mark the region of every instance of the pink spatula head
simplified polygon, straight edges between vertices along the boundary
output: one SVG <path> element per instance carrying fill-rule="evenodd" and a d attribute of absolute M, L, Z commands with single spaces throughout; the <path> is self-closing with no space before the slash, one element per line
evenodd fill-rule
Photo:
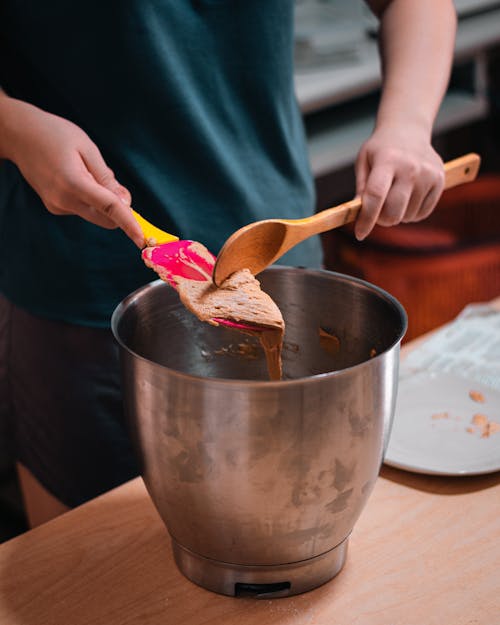
<path fill-rule="evenodd" d="M 178 240 L 172 242 L 143 249 L 142 257 L 146 264 L 157 272 L 161 279 L 169 283 L 172 287 L 177 288 L 180 279 L 186 279 L 200 281 L 210 280 L 216 258 L 205 248 L 197 242 L 188 240 Z"/>
<path fill-rule="evenodd" d="M 212 276 L 215 263 L 215 256 L 200 243 L 189 240 L 180 240 L 175 236 L 165 232 L 154 226 L 133 210 L 135 217 L 142 229 L 144 236 L 145 247 L 142 252 L 142 257 L 146 265 L 156 271 L 159 277 L 176 289 L 177 289 L 181 280 L 204 281 L 212 282 Z M 256 324 L 248 324 L 223 318 L 214 318 L 211 320 L 218 324 L 255 334 L 268 329 L 264 326 L 260 326 Z"/>
<path fill-rule="evenodd" d="M 216 257 L 207 250 L 203 245 L 195 241 L 187 240 L 177 240 L 168 243 L 143 249 L 142 257 L 146 265 L 154 270 L 161 279 L 177 289 L 181 280 L 204 281 L 212 282 L 212 275 Z M 268 329 L 264 326 L 243 323 L 222 318 L 212 318 L 218 324 L 237 329 L 254 333 Z"/>

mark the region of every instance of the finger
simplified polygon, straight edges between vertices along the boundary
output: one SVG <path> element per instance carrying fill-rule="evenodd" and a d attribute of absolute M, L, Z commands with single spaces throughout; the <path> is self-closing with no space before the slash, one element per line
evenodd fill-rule
<path fill-rule="evenodd" d="M 86 168 L 92 175 L 97 182 L 109 190 L 114 192 L 119 185 L 115 178 L 114 173 L 107 165 L 98 148 L 93 142 L 88 141 L 84 146 L 80 148 L 79 153 Z"/>
<path fill-rule="evenodd" d="M 432 213 L 438 202 L 445 187 L 445 179 L 444 166 L 438 170 L 434 172 L 434 183 L 431 187 L 430 191 L 427 195 L 423 202 L 420 210 L 416 217 L 416 221 L 419 221 L 428 217 Z"/>
<path fill-rule="evenodd" d="M 96 145 L 89 141 L 80 151 L 81 158 L 86 168 L 92 175 L 99 184 L 117 195 L 127 204 L 131 205 L 131 195 L 129 191 L 116 180 L 114 173 L 105 161 Z"/>
<path fill-rule="evenodd" d="M 442 194 L 442 187 L 439 185 L 435 185 L 429 192 L 422 203 L 421 207 L 419 211 L 414 220 L 415 221 L 421 221 L 427 218 L 434 210 Z"/>
<path fill-rule="evenodd" d="M 403 221 L 406 222 L 414 222 L 426 218 L 421 216 L 422 210 L 427 216 L 432 210 L 433 206 L 429 212 L 427 200 L 429 194 L 433 193 L 433 197 L 437 193 L 438 198 L 444 187 L 444 168 L 439 168 L 423 167 L 416 183 L 405 215 Z"/>
<path fill-rule="evenodd" d="M 362 149 L 359 153 L 355 165 L 356 191 L 356 195 L 361 197 L 365 189 L 366 184 L 369 173 L 369 164 L 368 155 L 367 151 Z"/>
<path fill-rule="evenodd" d="M 87 168 L 79 152 L 72 161 L 67 163 L 63 178 L 63 183 L 47 202 L 49 210 L 55 214 L 76 214 L 96 224 L 106 228 L 120 227 L 134 242 L 141 249 L 144 245 L 144 235 L 131 210 L 130 205 L 123 200 L 114 192 L 98 183 L 91 172 Z M 107 171 L 112 175 L 111 170 Z"/>
<path fill-rule="evenodd" d="M 412 188 L 408 181 L 400 179 L 396 179 L 388 193 L 385 201 L 378 218 L 377 223 L 385 227 L 395 225 L 400 223 L 405 215 L 411 196 Z"/>
<path fill-rule="evenodd" d="M 82 180 L 78 190 L 78 199 L 86 205 L 90 207 L 115 224 L 123 230 L 134 242 L 141 249 L 144 245 L 144 235 L 129 206 L 124 202 L 113 192 L 97 183 L 91 176 Z"/>
<path fill-rule="evenodd" d="M 73 214 L 73 212 L 56 206 L 46 202 L 44 202 L 44 204 L 47 210 L 52 214 L 58 216 L 64 216 Z"/>
<path fill-rule="evenodd" d="M 131 195 L 127 188 L 120 184 L 118 184 L 118 188 L 115 193 L 116 193 L 125 204 L 129 206 L 131 205 L 132 201 Z"/>
<path fill-rule="evenodd" d="M 119 226 L 113 221 L 104 215 L 98 210 L 82 203 L 74 209 L 74 213 L 78 215 L 84 219 L 96 225 L 106 229 L 115 229 Z"/>
<path fill-rule="evenodd" d="M 362 206 L 355 225 L 355 235 L 358 240 L 364 239 L 371 231 L 377 221 L 393 181 L 393 171 L 390 167 L 382 166 L 374 166 L 368 176 L 365 187 L 361 195 L 362 201 Z"/>
<path fill-rule="evenodd" d="M 420 184 L 414 188 L 409 199 L 406 211 L 401 221 L 407 223 L 417 221 L 417 217 L 427 196 L 433 186 L 429 184 Z"/>
<path fill-rule="evenodd" d="M 54 215 L 59 216 L 67 216 L 76 215 L 90 222 L 107 229 L 117 229 L 117 224 L 99 212 L 80 201 L 73 199 L 65 202 L 65 207 L 61 208 L 54 205 L 46 204 L 47 210 Z"/>

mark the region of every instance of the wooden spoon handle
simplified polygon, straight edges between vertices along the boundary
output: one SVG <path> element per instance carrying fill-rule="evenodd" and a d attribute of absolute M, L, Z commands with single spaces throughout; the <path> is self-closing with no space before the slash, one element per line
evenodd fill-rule
<path fill-rule="evenodd" d="M 361 208 L 361 199 L 357 197 L 352 200 L 320 212 L 307 219 L 308 223 L 307 234 L 301 231 L 300 240 L 307 238 L 312 235 L 321 233 L 335 228 L 351 222 L 355 220 Z M 444 163 L 445 183 L 444 189 L 448 189 L 463 183 L 472 181 L 476 178 L 480 164 L 480 156 L 474 153 L 471 153 Z M 303 220 L 297 220 L 297 223 L 304 222 Z"/>
<path fill-rule="evenodd" d="M 470 153 L 450 161 L 444 164 L 445 180 L 445 184 L 444 189 L 448 189 L 461 184 L 475 180 L 479 170 L 481 159 L 479 155 L 474 153 Z"/>

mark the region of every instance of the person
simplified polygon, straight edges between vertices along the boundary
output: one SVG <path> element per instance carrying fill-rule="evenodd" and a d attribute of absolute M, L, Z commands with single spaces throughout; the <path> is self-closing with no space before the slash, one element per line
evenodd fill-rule
<path fill-rule="evenodd" d="M 111 312 L 125 295 L 156 277 L 141 262 L 142 234 L 131 212 L 131 205 L 156 226 L 182 237 L 201 241 L 215 253 L 234 230 L 252 221 L 268 217 L 302 218 L 313 211 L 314 197 L 302 122 L 293 89 L 293 0 L 132 0 L 126 3 L 1 0 L 0 7 L 0 291 L 0 369 L 5 382 L 0 404 L 13 429 L 14 448 L 29 521 L 34 526 L 137 475 L 137 469 L 123 423 L 117 350 L 109 328 Z M 376 223 L 384 226 L 423 219 L 433 211 L 444 184 L 443 163 L 431 144 L 431 128 L 448 82 L 457 22 L 452 0 L 368 0 L 380 20 L 383 84 L 375 128 L 360 150 L 356 163 L 357 190 L 364 204 L 354 228 L 359 240 L 367 236 Z M 320 243 L 313 237 L 295 248 L 281 260 L 288 265 L 321 266 Z"/>

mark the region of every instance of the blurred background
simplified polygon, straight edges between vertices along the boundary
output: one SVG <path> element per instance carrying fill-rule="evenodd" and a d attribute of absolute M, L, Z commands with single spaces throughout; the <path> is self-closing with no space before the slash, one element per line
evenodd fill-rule
<path fill-rule="evenodd" d="M 349 227 L 328 233 L 323 238 L 327 268 L 362 277 L 388 290 L 401 301 L 409 314 L 409 328 L 405 340 L 410 340 L 450 320 L 468 303 L 492 299 L 500 294 L 500 0 L 455 0 L 459 20 L 453 70 L 448 90 L 434 127 L 433 144 L 445 161 L 469 152 L 478 152 L 482 158 L 480 176 L 474 183 L 445 192 L 435 213 L 424 222 L 388 228 L 379 227 L 361 244 L 355 240 Z M 380 90 L 380 70 L 377 52 L 377 22 L 362 0 L 298 0 L 296 6 L 296 90 L 306 125 L 311 165 L 316 181 L 318 211 L 352 198 L 355 187 L 353 164 L 359 148 L 372 131 Z"/>

